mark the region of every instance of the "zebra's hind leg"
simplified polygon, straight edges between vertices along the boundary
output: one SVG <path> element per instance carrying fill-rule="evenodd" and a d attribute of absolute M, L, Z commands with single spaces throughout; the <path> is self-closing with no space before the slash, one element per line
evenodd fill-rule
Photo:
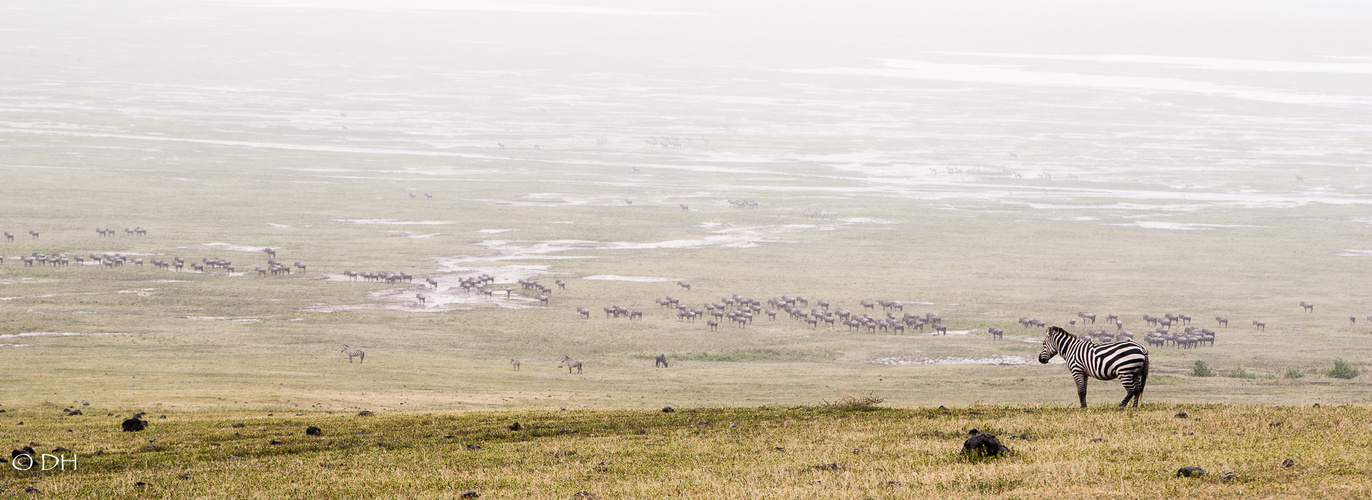
<path fill-rule="evenodd" d="M 1086 400 L 1087 388 L 1087 379 L 1086 374 L 1074 371 L 1073 374 L 1077 387 L 1081 408 L 1086 408 L 1087 406 Z"/>

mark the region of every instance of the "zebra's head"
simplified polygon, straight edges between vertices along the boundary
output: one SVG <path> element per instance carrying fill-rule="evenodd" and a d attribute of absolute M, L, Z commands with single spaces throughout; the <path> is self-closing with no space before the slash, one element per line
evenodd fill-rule
<path fill-rule="evenodd" d="M 344 353 L 348 352 L 349 348 L 349 346 L 347 345 L 343 345 L 342 348 L 341 352 L 345 352 Z"/>
<path fill-rule="evenodd" d="M 1059 353 L 1060 334 L 1066 334 L 1066 331 L 1056 327 L 1051 327 L 1045 337 L 1039 358 L 1039 362 L 1046 365 L 1051 359 Z"/>

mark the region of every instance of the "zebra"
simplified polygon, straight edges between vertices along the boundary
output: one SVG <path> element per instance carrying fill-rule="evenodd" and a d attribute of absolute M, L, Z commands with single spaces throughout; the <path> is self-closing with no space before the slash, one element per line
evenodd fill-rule
<path fill-rule="evenodd" d="M 668 368 L 668 362 L 665 354 L 659 354 L 655 356 L 655 367 L 659 367 Z"/>
<path fill-rule="evenodd" d="M 365 351 L 361 348 L 354 349 L 350 349 L 348 345 L 344 344 L 342 348 L 341 352 L 345 353 L 349 355 L 349 362 L 352 363 L 352 359 L 355 357 L 359 358 L 359 363 L 365 362 Z"/>
<path fill-rule="evenodd" d="M 1146 383 L 1149 365 L 1148 350 L 1131 340 L 1096 345 L 1088 340 L 1083 340 L 1058 327 L 1054 326 L 1047 332 L 1039 358 L 1040 363 L 1047 364 L 1052 357 L 1059 355 L 1066 361 L 1076 383 L 1081 406 L 1085 409 L 1088 377 L 1104 380 L 1119 379 L 1128 393 L 1119 406 L 1124 408 L 1133 398 L 1133 406 L 1137 407 Z"/>
<path fill-rule="evenodd" d="M 565 364 L 569 371 L 569 375 L 572 371 L 574 367 L 579 375 L 582 371 L 583 365 L 583 360 L 579 359 L 572 360 L 569 356 L 565 356 L 560 362 Z"/>
<path fill-rule="evenodd" d="M 511 366 L 512 364 L 512 369 L 515 371 L 520 371 L 521 364 L 519 360 L 515 358 L 511 358 L 510 361 Z"/>

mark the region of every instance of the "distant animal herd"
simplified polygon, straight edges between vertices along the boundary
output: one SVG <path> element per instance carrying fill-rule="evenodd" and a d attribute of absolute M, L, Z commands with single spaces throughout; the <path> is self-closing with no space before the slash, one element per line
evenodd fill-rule
<path fill-rule="evenodd" d="M 743 330 L 765 315 L 769 323 L 782 313 L 794 322 L 810 329 L 844 327 L 851 332 L 902 334 L 909 331 L 930 329 L 932 334 L 948 334 L 948 329 L 939 313 L 929 312 L 918 314 L 904 312 L 905 303 L 891 300 L 858 300 L 858 313 L 819 299 L 812 308 L 808 297 L 783 295 L 762 299 L 733 294 L 693 307 L 670 295 L 654 300 L 657 305 L 681 322 L 693 323 L 702 318 L 710 331 L 717 331 L 722 324 Z M 1047 329 L 1038 361 L 1046 363 L 1055 356 L 1063 357 L 1077 385 L 1081 406 L 1086 407 L 1086 381 L 1091 378 L 1103 380 L 1120 379 L 1127 393 L 1121 407 L 1131 402 L 1137 406 L 1146 384 L 1149 366 L 1147 349 L 1135 341 L 1135 334 L 1124 329 L 1124 321 L 1112 312 L 1103 319 L 1116 330 L 1090 330 L 1080 337 L 1034 318 L 1020 317 L 1018 323 L 1025 329 Z M 1142 336 L 1149 347 L 1197 348 L 1214 344 L 1217 333 L 1212 329 L 1193 326 L 1191 315 L 1170 313 L 1160 315 L 1144 314 L 1141 320 L 1152 329 Z M 36 252 L 19 257 L 25 267 L 83 265 L 88 261 L 110 268 L 129 264 L 142 266 L 146 261 L 117 253 L 93 253 L 69 256 L 61 251 L 50 255 Z M 359 272 L 344 270 L 344 277 L 371 282 L 412 283 L 414 276 L 400 271 Z M 268 256 L 267 266 L 254 269 L 259 276 L 291 274 L 293 268 L 304 272 L 308 267 L 299 260 L 290 265 L 275 260 L 277 250 L 269 247 L 260 250 Z M 493 297 L 496 278 L 487 274 L 459 278 L 459 287 L 466 292 Z M 525 291 L 532 291 L 540 305 L 549 306 L 554 288 L 533 280 L 520 279 L 516 283 Z M 233 262 L 215 257 L 190 263 L 191 270 L 204 273 L 206 268 L 236 272 Z M 607 319 L 624 317 L 631 321 L 643 319 L 644 311 L 613 305 L 602 307 Z M 187 265 L 184 258 L 177 256 L 168 261 L 153 258 L 147 262 L 160 269 L 181 271 Z M 565 355 L 559 362 L 571 373 L 583 373 L 585 362 Z M 1097 314 L 1080 311 L 1068 324 L 1096 325 Z M 365 350 L 344 345 L 341 352 L 364 362 Z M 665 353 L 654 356 L 654 367 L 666 368 L 670 365 Z M 757 204 L 750 200 L 729 200 L 737 208 L 756 208 Z M 144 228 L 124 228 L 125 235 L 139 237 L 148 235 Z M 590 320 L 593 311 L 583 306 L 574 310 L 582 320 Z M 986 335 L 993 339 L 1003 339 L 1003 329 L 986 328 Z M 108 228 L 96 228 L 99 237 L 113 237 L 119 232 Z M 1216 315 L 1216 328 L 1228 328 L 1230 319 Z M 1299 305 L 1305 313 L 1313 313 L 1315 304 L 1302 300 Z M 687 293 L 693 289 L 689 281 L 678 281 L 677 286 Z M 1254 319 L 1251 323 L 1256 330 L 1265 330 L 1267 322 Z M 439 288 L 436 278 L 425 277 L 425 287 Z M 566 281 L 555 280 L 556 290 L 566 290 Z M 519 372 L 522 362 L 512 357 L 512 369 Z M 4 230 L 5 241 L 13 243 L 16 235 Z M 421 293 L 414 297 L 422 305 L 428 297 Z M 514 293 L 511 287 L 501 290 L 508 299 Z M 41 233 L 30 229 L 30 239 L 38 239 Z M 809 216 L 832 217 L 829 213 L 805 214 Z M 1350 324 L 1356 324 L 1358 316 L 1349 316 Z"/>

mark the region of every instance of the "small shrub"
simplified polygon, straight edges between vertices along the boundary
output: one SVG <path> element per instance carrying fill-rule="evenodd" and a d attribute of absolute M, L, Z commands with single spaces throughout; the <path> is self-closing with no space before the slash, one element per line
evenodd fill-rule
<path fill-rule="evenodd" d="M 1240 366 L 1224 375 L 1227 377 L 1233 378 L 1250 379 L 1256 379 L 1257 375 L 1251 372 L 1246 371 Z"/>
<path fill-rule="evenodd" d="M 1326 372 L 1326 375 L 1332 378 L 1349 379 L 1353 378 L 1359 375 L 1359 371 L 1355 369 L 1347 362 L 1341 359 L 1335 359 L 1334 366 L 1330 371 Z"/>
<path fill-rule="evenodd" d="M 1211 377 L 1215 375 L 1212 369 L 1202 360 L 1198 360 L 1194 362 L 1192 375 L 1198 377 Z"/>
<path fill-rule="evenodd" d="M 1304 373 L 1297 369 L 1293 368 L 1288 368 L 1284 374 L 1283 377 L 1287 379 L 1293 379 L 1302 378 L 1304 375 Z"/>

